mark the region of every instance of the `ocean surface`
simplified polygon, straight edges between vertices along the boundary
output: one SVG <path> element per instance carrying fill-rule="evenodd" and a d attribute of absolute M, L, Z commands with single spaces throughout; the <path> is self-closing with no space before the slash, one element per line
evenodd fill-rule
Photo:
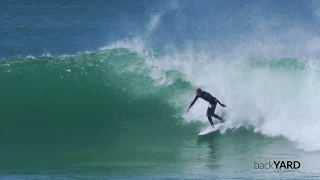
<path fill-rule="evenodd" d="M 320 5 L 319 1 L 273 0 L 264 1 L 238 0 L 167 1 L 123 0 L 41 1 L 1 0 L 0 13 L 0 180 L 79 180 L 122 179 L 126 180 L 193 179 L 320 179 L 320 30 Z M 206 115 L 207 103 L 200 98 L 186 115 L 185 111 L 194 97 L 194 89 L 198 87 L 209 92 L 228 107 L 217 106 L 216 113 L 226 118 L 224 127 L 209 135 L 199 137 L 198 133 L 209 125 Z M 274 162 L 285 162 L 282 168 L 269 165 Z M 286 165 L 292 163 L 291 168 Z"/>

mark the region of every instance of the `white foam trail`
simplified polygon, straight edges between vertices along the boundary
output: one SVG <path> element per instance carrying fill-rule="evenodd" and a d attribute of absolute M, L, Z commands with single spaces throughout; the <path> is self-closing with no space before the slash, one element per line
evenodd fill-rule
<path fill-rule="evenodd" d="M 150 18 L 150 22 L 148 23 L 147 30 L 147 36 L 150 36 L 153 31 L 159 26 L 160 22 L 160 14 L 156 14 L 158 15 L 155 15 Z"/>

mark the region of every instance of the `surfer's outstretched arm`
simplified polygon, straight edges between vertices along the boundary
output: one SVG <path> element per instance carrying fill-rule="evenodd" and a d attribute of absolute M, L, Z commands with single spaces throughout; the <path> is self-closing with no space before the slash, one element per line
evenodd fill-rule
<path fill-rule="evenodd" d="M 192 107 L 199 97 L 200 96 L 195 96 L 194 100 L 192 101 L 188 109 L 187 108 L 187 113 L 191 107 Z"/>
<path fill-rule="evenodd" d="M 189 109 L 192 107 L 199 97 L 200 96 L 195 96 L 194 100 L 192 102 L 189 107 Z"/>

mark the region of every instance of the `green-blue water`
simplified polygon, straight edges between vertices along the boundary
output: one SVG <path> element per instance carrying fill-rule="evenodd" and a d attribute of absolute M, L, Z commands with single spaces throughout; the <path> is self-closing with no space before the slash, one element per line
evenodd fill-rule
<path fill-rule="evenodd" d="M 181 73 L 170 71 L 164 72 L 166 77 L 175 80 L 171 84 L 155 85 L 151 69 L 143 65 L 146 57 L 126 49 L 113 49 L 87 53 L 79 53 L 73 56 L 61 57 L 19 58 L 1 62 L 0 67 L 1 95 L 1 120 L 0 133 L 1 151 L 0 155 L 1 161 L 0 165 L 2 177 L 9 179 L 62 179 L 66 178 L 77 179 L 102 179 L 118 177 L 132 179 L 161 179 L 165 178 L 192 179 L 252 179 L 287 178 L 292 179 L 306 177 L 318 179 L 319 163 L 310 159 L 319 158 L 319 153 L 308 153 L 295 148 L 295 143 L 289 141 L 283 137 L 271 137 L 254 131 L 254 127 L 245 125 L 238 127 L 232 127 L 225 132 L 218 132 L 208 136 L 202 137 L 197 136 L 201 129 L 208 125 L 207 121 L 200 122 L 195 119 L 190 122 L 186 122 L 183 117 L 183 112 L 187 102 L 181 101 L 179 105 L 171 100 L 192 92 L 192 85 L 183 79 Z M 301 162 L 300 172 L 275 173 L 271 171 L 254 169 L 254 161 L 263 162 L 268 159 L 274 160 L 281 159 Z M 252 68 L 259 68 L 255 64 L 249 63 Z M 204 108 L 200 114 L 206 113 Z M 267 64 L 262 66 L 266 68 Z"/>

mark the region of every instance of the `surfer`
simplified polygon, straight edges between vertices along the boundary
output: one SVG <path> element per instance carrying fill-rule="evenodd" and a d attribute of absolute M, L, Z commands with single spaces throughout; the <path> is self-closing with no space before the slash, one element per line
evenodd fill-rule
<path fill-rule="evenodd" d="M 214 112 L 216 108 L 217 103 L 219 103 L 222 107 L 226 107 L 226 105 L 221 103 L 219 100 L 214 97 L 209 93 L 200 89 L 201 88 L 197 88 L 195 91 L 195 93 L 196 95 L 194 99 L 187 110 L 186 113 L 188 113 L 190 109 L 197 100 L 199 97 L 208 102 L 209 102 L 209 104 L 206 115 L 208 115 L 207 116 L 212 128 L 214 128 L 213 122 L 211 116 L 212 116 L 220 120 L 220 122 L 224 122 L 224 120 L 220 117 L 218 115 L 214 114 Z"/>

